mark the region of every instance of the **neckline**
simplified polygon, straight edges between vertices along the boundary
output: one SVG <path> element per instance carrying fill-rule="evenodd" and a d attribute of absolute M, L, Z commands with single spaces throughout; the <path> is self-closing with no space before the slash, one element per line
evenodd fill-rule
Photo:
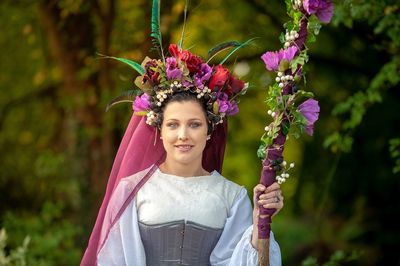
<path fill-rule="evenodd" d="M 156 172 L 158 172 L 160 175 L 169 177 L 180 180 L 189 180 L 200 179 L 212 177 L 214 177 L 219 173 L 215 170 L 213 170 L 209 175 L 205 175 L 195 176 L 187 177 L 171 174 L 169 174 L 162 172 L 160 168 L 158 166 Z"/>

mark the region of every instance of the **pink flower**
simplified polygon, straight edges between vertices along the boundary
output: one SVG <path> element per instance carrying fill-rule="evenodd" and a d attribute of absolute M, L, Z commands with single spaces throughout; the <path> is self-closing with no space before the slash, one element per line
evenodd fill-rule
<path fill-rule="evenodd" d="M 261 58 L 264 62 L 268 71 L 277 71 L 279 68 L 280 63 L 284 60 L 288 61 L 290 64 L 290 62 L 294 57 L 298 50 L 296 46 L 292 46 L 286 49 L 281 49 L 277 52 L 267 52 L 262 55 Z"/>
<path fill-rule="evenodd" d="M 150 109 L 150 104 L 149 99 L 150 101 L 150 97 L 148 94 L 144 93 L 140 96 L 136 96 L 135 100 L 133 104 L 133 108 L 134 112 L 137 112 L 146 111 Z"/>
<path fill-rule="evenodd" d="M 333 3 L 329 0 L 304 0 L 303 5 L 304 8 L 308 15 L 310 15 L 315 14 L 321 22 L 328 23 L 329 23 L 333 15 Z"/>
<path fill-rule="evenodd" d="M 311 98 L 305 101 L 301 104 L 299 105 L 297 110 L 304 116 L 307 121 L 306 128 L 306 133 L 311 136 L 313 135 L 313 127 L 314 123 L 318 120 L 320 109 L 318 102 L 318 101 L 315 100 Z"/>

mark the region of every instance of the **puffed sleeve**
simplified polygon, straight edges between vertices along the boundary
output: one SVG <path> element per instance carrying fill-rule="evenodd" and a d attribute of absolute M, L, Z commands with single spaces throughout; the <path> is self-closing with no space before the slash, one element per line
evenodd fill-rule
<path fill-rule="evenodd" d="M 211 266 L 254 266 L 258 265 L 258 254 L 251 243 L 252 232 L 253 228 L 252 223 L 252 208 L 251 203 L 245 188 L 242 188 L 235 202 L 231 208 L 222 233 L 218 242 L 211 254 L 210 259 Z M 279 245 L 275 240 L 272 232 L 271 231 L 270 240 L 270 266 L 281 266 L 281 255 Z"/>

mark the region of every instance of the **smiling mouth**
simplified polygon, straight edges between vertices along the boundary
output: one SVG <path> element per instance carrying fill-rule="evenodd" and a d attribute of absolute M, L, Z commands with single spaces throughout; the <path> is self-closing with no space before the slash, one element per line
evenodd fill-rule
<path fill-rule="evenodd" d="M 186 152 L 190 150 L 193 146 L 194 145 L 175 145 L 175 146 L 179 151 Z"/>

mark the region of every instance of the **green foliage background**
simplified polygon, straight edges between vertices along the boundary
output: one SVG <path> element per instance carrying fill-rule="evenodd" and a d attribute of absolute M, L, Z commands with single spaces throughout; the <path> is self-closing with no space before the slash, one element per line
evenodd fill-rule
<path fill-rule="evenodd" d="M 130 106 L 119 106 L 105 114 L 104 109 L 110 99 L 133 86 L 134 73 L 121 64 L 98 58 L 97 53 L 129 58 L 141 62 L 145 55 L 156 56 L 150 49 L 150 19 L 151 1 L 143 0 L 23 0 L 3 0 L 0 5 L 1 34 L 0 39 L 0 227 L 6 229 L 8 237 L 0 233 L 0 265 L 77 265 L 82 255 L 101 200 L 112 161 L 131 112 Z M 285 197 L 285 207 L 274 220 L 273 231 L 282 248 L 283 265 L 321 265 L 327 261 L 326 265 L 395 265 L 400 263 L 398 248 L 400 236 L 398 225 L 400 184 L 400 115 L 399 110 L 400 52 L 400 5 L 395 1 L 344 0 L 335 2 L 335 13 L 332 23 L 323 27 L 317 41 L 310 46 L 310 60 L 307 66 L 307 90 L 314 92 L 321 105 L 321 113 L 312 138 L 290 139 L 285 150 L 286 159 L 297 164 L 290 181 L 282 185 Z M 209 48 L 225 40 L 245 40 L 252 37 L 260 37 L 252 47 L 240 51 L 229 63 L 233 69 L 235 64 L 250 67 L 250 72 L 243 77 L 253 85 L 241 102 L 241 113 L 230 120 L 230 133 L 223 173 L 228 178 L 247 187 L 250 193 L 259 178 L 260 163 L 255 154 L 268 117 L 264 101 L 268 87 L 274 77 L 267 73 L 259 57 L 263 52 L 280 48 L 278 37 L 287 19 L 284 1 L 238 0 L 191 0 L 184 47 L 205 57 Z M 162 30 L 164 43 L 177 42 L 180 36 L 184 0 L 162 1 Z"/>

